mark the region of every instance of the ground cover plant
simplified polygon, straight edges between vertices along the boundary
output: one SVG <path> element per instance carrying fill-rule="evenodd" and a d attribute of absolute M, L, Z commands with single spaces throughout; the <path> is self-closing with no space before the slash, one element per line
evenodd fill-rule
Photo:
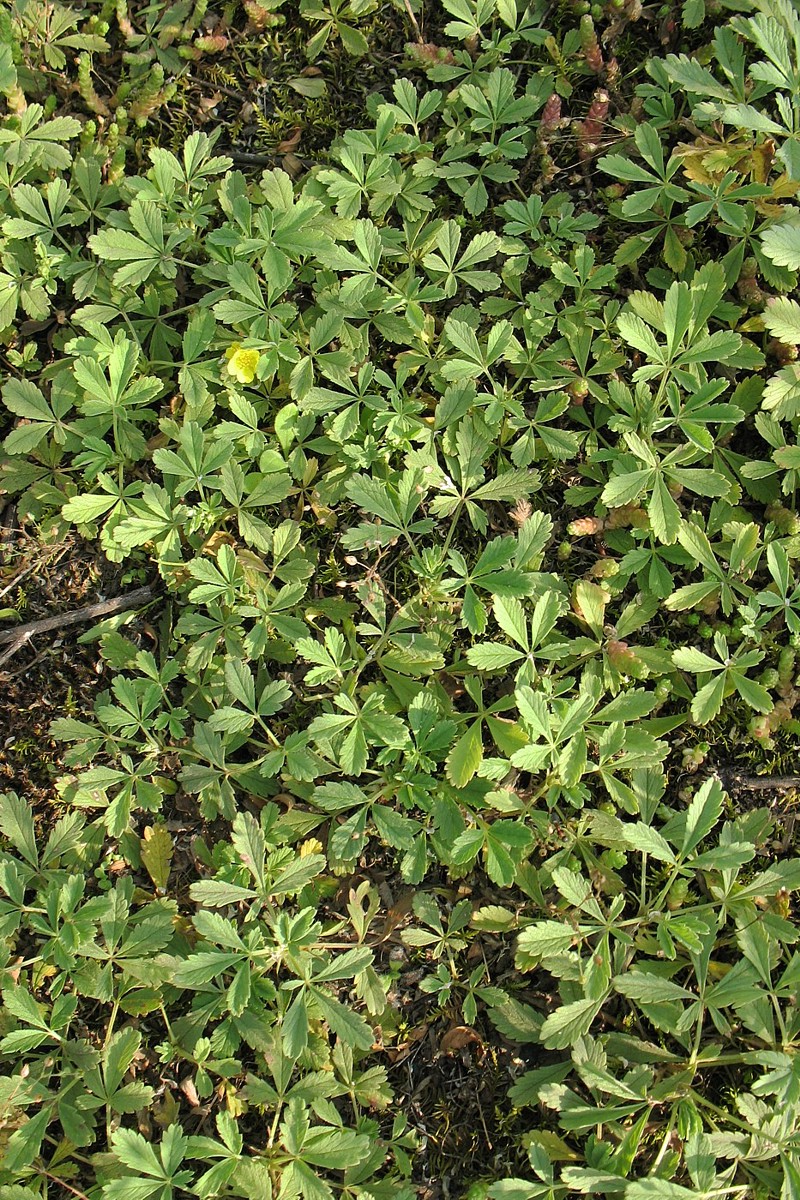
<path fill-rule="evenodd" d="M 640 1200 L 800 1196 L 798 863 L 791 810 L 797 763 L 800 621 L 799 481 L 800 10 L 787 0 L 687 0 L 680 11 L 627 0 L 524 5 L 523 0 L 285 1 L 227 6 L 17 1 L 0 8 L 0 327 L 4 331 L 0 665 L 6 693 L 0 828 L 0 1198 L 351 1200 L 533 1200 L 601 1194 Z"/>

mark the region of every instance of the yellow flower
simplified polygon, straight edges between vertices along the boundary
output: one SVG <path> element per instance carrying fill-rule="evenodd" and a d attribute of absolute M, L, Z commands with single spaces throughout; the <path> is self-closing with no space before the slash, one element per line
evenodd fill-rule
<path fill-rule="evenodd" d="M 227 367 L 229 374 L 242 384 L 250 384 L 254 380 L 260 358 L 260 352 L 256 349 L 242 349 L 239 343 L 236 343 L 226 351 Z"/>

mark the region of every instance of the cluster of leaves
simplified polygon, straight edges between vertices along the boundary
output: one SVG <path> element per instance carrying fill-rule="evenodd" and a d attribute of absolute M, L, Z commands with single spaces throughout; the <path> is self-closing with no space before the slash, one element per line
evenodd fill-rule
<path fill-rule="evenodd" d="M 541 1113 L 524 1146 L 527 1175 L 480 1181 L 473 1195 L 505 1200 L 616 1192 L 640 1200 L 707 1194 L 799 1195 L 797 958 L 790 896 L 800 885 L 797 861 L 755 862 L 772 845 L 773 821 L 764 809 L 732 820 L 718 779 L 680 793 L 673 750 L 703 725 L 721 742 L 777 749 L 796 731 L 795 653 L 800 635 L 800 524 L 791 506 L 798 480 L 800 306 L 796 301 L 796 108 L 800 17 L 787 0 L 744 1 L 698 53 L 649 58 L 629 105 L 585 20 L 550 34 L 539 9 L 509 0 L 444 0 L 443 46 L 417 42 L 418 71 L 398 80 L 298 185 L 278 169 L 247 179 L 204 133 L 193 133 L 180 156 L 155 147 L 137 172 L 78 118 L 37 103 L 14 52 L 0 58 L 11 109 L 0 125 L 5 437 L 0 479 L 21 517 L 52 539 L 77 529 L 127 574 L 154 582 L 155 646 L 123 615 L 93 631 L 110 683 L 91 713 L 58 718 L 52 733 L 64 746 L 56 822 L 38 836 L 28 803 L 10 793 L 0 803 L 3 1027 L 5 1152 L 0 1170 L 2 1200 L 77 1182 L 94 1197 L 259 1196 L 271 1200 L 410 1197 L 414 1137 L 393 1101 L 382 1053 L 402 1025 L 377 889 L 357 876 L 378 860 L 417 895 L 403 945 L 430 969 L 421 989 L 446 1014 L 537 1049 L 537 1067 L 514 1082 L 510 1102 Z M 359 22 L 373 7 L 301 5 L 313 59 L 336 34 L 350 54 L 367 52 Z M 194 843 L 191 886 L 174 879 L 173 805 L 209 827 Z M 432 893 L 440 879 L 481 879 L 499 902 L 441 909 Z M 467 953 L 487 933 L 517 956 L 502 985 Z M 74 15 L 57 36 L 81 54 L 101 51 L 95 21 Z M 148 9 L 148 54 L 173 53 L 158 31 L 171 14 Z M 590 161 L 588 127 L 604 105 L 607 153 Z M 575 152 L 601 189 L 587 206 L 573 175 Z M 203 1133 L 188 1130 L 183 1097 L 204 1111 Z M 56 70 L 63 52 L 50 38 L 41 55 Z M 23 6 L 6 35 L 33 19 Z"/>

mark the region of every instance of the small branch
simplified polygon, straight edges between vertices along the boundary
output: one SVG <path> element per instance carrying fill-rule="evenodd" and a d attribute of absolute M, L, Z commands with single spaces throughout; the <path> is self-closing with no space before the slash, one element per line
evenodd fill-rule
<path fill-rule="evenodd" d="M 785 790 L 800 787 L 800 775 L 768 776 L 752 776 L 726 769 L 721 769 L 719 774 L 726 786 L 732 785 L 754 791 Z"/>
<path fill-rule="evenodd" d="M 36 570 L 39 565 L 36 561 L 23 569 L 11 579 L 11 581 L 0 590 L 0 598 L 2 598 L 10 592 L 19 586 L 24 579 Z"/>
<path fill-rule="evenodd" d="M 82 1191 L 73 1186 L 58 1176 L 43 1168 L 40 1168 L 41 1173 L 58 1184 L 80 1200 L 89 1200 L 89 1197 Z"/>
<path fill-rule="evenodd" d="M 130 609 L 139 607 L 149 602 L 154 598 L 152 588 L 145 586 L 117 597 L 91 604 L 67 613 L 30 622 L 18 628 L 0 632 L 0 645 L 7 645 L 11 648 L 0 659 L 0 665 L 6 661 L 24 645 L 37 635 L 61 629 L 66 626 L 84 623 Z"/>
<path fill-rule="evenodd" d="M 404 6 L 413 28 L 418 44 L 424 45 L 424 39 L 419 25 L 410 3 L 409 0 L 404 0 Z"/>
<path fill-rule="evenodd" d="M 235 164 L 258 166 L 268 166 L 274 164 L 276 160 L 279 156 L 275 154 L 255 153 L 234 150 L 230 150 L 226 152 Z"/>

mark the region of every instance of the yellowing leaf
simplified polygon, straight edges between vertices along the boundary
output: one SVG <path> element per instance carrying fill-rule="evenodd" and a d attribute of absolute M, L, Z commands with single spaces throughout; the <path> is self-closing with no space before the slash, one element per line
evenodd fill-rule
<path fill-rule="evenodd" d="M 142 861 L 155 887 L 162 891 L 166 889 L 169 877 L 174 848 L 171 836 L 163 824 L 145 828 L 143 837 L 141 841 L 141 853 Z"/>
<path fill-rule="evenodd" d="M 605 609 L 609 598 L 608 593 L 598 585 L 586 580 L 579 580 L 575 587 L 573 595 L 573 609 L 578 616 L 582 618 L 598 638 L 602 632 Z"/>

